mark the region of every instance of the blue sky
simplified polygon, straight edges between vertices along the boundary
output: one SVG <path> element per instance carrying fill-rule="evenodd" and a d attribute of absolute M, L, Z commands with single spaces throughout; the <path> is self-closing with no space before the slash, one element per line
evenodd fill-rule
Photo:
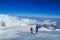
<path fill-rule="evenodd" d="M 39 17 L 40 16 L 44 16 L 49 17 L 47 16 L 52 17 L 60 17 L 60 1 L 58 0 L 0 0 L 0 13 L 3 14 L 1 13 L 6 14 L 20 16 L 34 16 Z"/>

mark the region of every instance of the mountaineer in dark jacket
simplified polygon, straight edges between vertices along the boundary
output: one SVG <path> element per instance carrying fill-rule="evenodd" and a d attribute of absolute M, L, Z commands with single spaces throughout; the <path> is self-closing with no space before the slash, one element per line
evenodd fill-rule
<path fill-rule="evenodd" d="M 41 27 L 38 25 L 36 25 L 36 34 L 38 34 L 38 29 Z"/>

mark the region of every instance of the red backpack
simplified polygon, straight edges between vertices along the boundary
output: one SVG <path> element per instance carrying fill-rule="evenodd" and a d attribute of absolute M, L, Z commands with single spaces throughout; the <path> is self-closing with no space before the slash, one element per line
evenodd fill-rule
<path fill-rule="evenodd" d="M 33 31 L 33 28 L 31 26 L 30 31 Z"/>

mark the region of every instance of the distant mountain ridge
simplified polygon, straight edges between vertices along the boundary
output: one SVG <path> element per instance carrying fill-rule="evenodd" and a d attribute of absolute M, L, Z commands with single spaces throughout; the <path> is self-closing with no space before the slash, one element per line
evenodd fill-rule
<path fill-rule="evenodd" d="M 56 18 L 44 17 L 33 17 L 21 16 L 17 16 L 20 18 L 25 18 L 32 19 L 36 19 L 36 20 L 41 22 L 45 20 L 55 21 L 56 23 L 55 29 L 56 28 L 60 29 L 60 18 Z"/>
<path fill-rule="evenodd" d="M 24 16 L 17 16 L 17 17 L 16 16 L 10 16 L 10 15 L 0 14 L 0 26 L 1 26 L 1 24 L 3 24 L 4 23 L 4 25 L 8 27 L 8 26 L 25 26 L 25 27 L 30 26 L 32 24 L 34 25 L 38 23 L 39 25 L 41 25 L 42 28 L 42 25 L 43 25 L 43 27 L 48 28 L 48 29 L 60 29 L 60 19 L 57 18 L 48 18 L 48 17 L 46 18 L 46 17 L 24 17 Z M 1 23 L 1 21 L 3 21 L 3 23 Z M 5 22 L 5 23 L 4 23 Z"/>

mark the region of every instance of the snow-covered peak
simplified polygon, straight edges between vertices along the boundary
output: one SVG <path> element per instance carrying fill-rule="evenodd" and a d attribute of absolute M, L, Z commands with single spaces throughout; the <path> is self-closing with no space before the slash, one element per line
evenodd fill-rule
<path fill-rule="evenodd" d="M 52 25 L 56 25 L 56 22 L 52 22 L 49 20 L 45 20 L 44 19 L 43 24 L 49 25 L 54 24 Z"/>
<path fill-rule="evenodd" d="M 6 24 L 4 25 L 8 27 L 17 26 L 30 26 L 28 25 L 33 24 L 37 23 L 37 20 L 29 19 L 25 18 L 21 18 L 19 21 L 19 18 L 15 16 L 6 15 L 4 14 L 0 14 L 0 26 L 1 26 L 2 22 Z"/>
<path fill-rule="evenodd" d="M 5 25 L 9 27 L 10 26 L 14 26 L 19 25 L 19 19 L 18 21 L 17 17 L 15 17 L 8 15 L 0 14 L 0 27 L 1 25 L 2 20 L 4 23 L 5 21 Z"/>

